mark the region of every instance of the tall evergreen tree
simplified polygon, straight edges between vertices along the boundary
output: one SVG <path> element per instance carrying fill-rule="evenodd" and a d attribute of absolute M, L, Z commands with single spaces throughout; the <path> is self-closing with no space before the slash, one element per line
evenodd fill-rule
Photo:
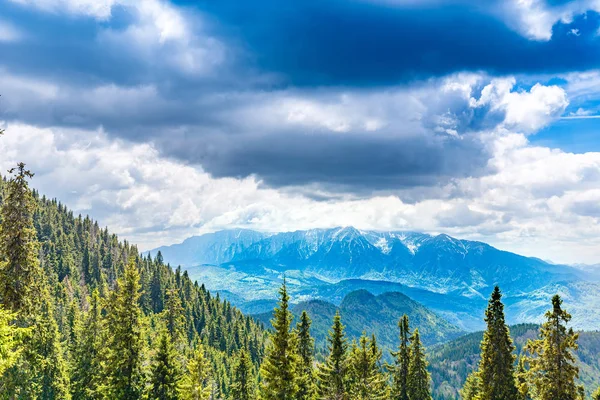
<path fill-rule="evenodd" d="M 312 338 L 310 333 L 311 321 L 306 311 L 303 311 L 296 327 L 296 332 L 298 339 L 298 352 L 300 364 L 299 371 L 299 389 L 296 398 L 298 400 L 310 400 L 314 398 L 315 392 L 314 371 L 313 367 L 314 357 L 314 339 Z"/>
<path fill-rule="evenodd" d="M 480 392 L 480 380 L 478 372 L 474 371 L 468 376 L 464 385 L 460 391 L 460 396 L 461 400 L 477 400 L 478 396 Z"/>
<path fill-rule="evenodd" d="M 154 400 L 177 400 L 179 397 L 179 391 L 178 387 L 180 380 L 180 374 L 179 365 L 177 361 L 177 353 L 171 339 L 171 335 L 169 331 L 165 329 L 160 335 L 157 352 L 154 358 L 151 370 L 151 387 L 149 397 Z"/>
<path fill-rule="evenodd" d="M 513 353 L 515 349 L 510 336 L 508 327 L 505 322 L 504 307 L 501 300 L 502 295 L 498 286 L 496 286 L 489 301 L 485 316 L 485 320 L 487 327 L 481 343 L 481 357 L 479 365 L 480 389 L 478 400 L 514 400 L 519 396 L 515 381 L 515 372 L 514 367 L 515 357 Z"/>
<path fill-rule="evenodd" d="M 573 353 L 578 347 L 577 341 L 579 335 L 571 328 L 567 329 L 567 325 L 571 319 L 571 315 L 562 308 L 562 301 L 559 295 L 555 295 L 552 299 L 552 310 L 547 312 L 545 316 L 547 320 L 540 328 L 540 339 L 528 342 L 526 349 L 531 356 L 528 360 L 530 367 L 529 371 L 531 386 L 539 400 L 577 400 L 581 398 L 582 388 L 575 382 L 578 377 L 579 369 L 576 365 Z"/>
<path fill-rule="evenodd" d="M 97 390 L 102 378 L 102 370 L 101 357 L 105 334 L 102 324 L 102 307 L 98 290 L 96 288 L 91 295 L 89 309 L 84 318 L 83 324 L 75 336 L 75 344 L 72 353 L 71 371 L 72 383 L 72 394 L 73 400 L 98 400 L 102 398 L 101 393 Z"/>
<path fill-rule="evenodd" d="M 348 388 L 348 370 L 347 349 L 348 347 L 339 311 L 335 315 L 332 328 L 329 332 L 328 343 L 329 354 L 325 363 L 319 366 L 318 375 L 318 397 L 322 400 L 344 400 L 349 399 Z"/>
<path fill-rule="evenodd" d="M 289 299 L 285 279 L 279 292 L 280 296 L 279 306 L 275 310 L 273 319 L 271 321 L 274 331 L 270 336 L 270 341 L 265 358 L 261 366 L 261 375 L 262 379 L 261 392 L 262 400 L 290 400 L 294 399 L 298 391 L 298 376 L 299 362 L 297 352 L 297 338 L 295 333 L 290 330 L 292 315 L 289 309 Z"/>
<path fill-rule="evenodd" d="M 180 396 L 182 400 L 210 400 L 212 390 L 211 369 L 209 361 L 206 357 L 204 347 L 199 343 L 194 353 L 193 358 L 188 361 L 187 367 L 187 371 L 182 380 L 180 386 Z"/>
<path fill-rule="evenodd" d="M 410 359 L 409 342 L 410 337 L 409 320 L 408 316 L 406 314 L 398 321 L 400 343 L 398 351 L 391 353 L 394 358 L 394 365 L 390 366 L 393 381 L 392 386 L 392 400 L 409 400 L 408 393 L 407 383 Z"/>
<path fill-rule="evenodd" d="M 349 365 L 348 372 L 350 385 L 349 390 L 349 397 L 354 400 L 386 400 L 388 396 L 385 378 L 382 373 L 379 365 L 382 353 L 378 348 L 374 336 L 370 341 L 364 333 L 359 340 L 358 346 L 354 344 L 351 352 L 349 356 Z"/>
<path fill-rule="evenodd" d="M 102 386 L 102 390 L 106 397 L 117 400 L 133 399 L 140 398 L 143 392 L 145 379 L 143 370 L 144 350 L 142 315 L 139 304 L 140 290 L 139 273 L 134 261 L 132 259 L 127 265 L 122 278 L 118 279 L 116 290 L 112 293 L 107 312 L 107 322 L 108 338 L 105 368 L 105 378 Z"/>
<path fill-rule="evenodd" d="M 185 323 L 184 312 L 179 294 L 176 289 L 171 289 L 167 291 L 167 299 L 164 311 L 167 329 L 174 343 L 179 344 L 183 338 L 184 334 Z"/>
<path fill-rule="evenodd" d="M 37 288 L 42 280 L 38 257 L 38 244 L 33 219 L 36 205 L 27 180 L 33 177 L 33 173 L 25 169 L 25 164 L 20 163 L 8 172 L 15 175 L 9 180 L 7 187 L 7 194 L 0 213 L 1 222 L 0 227 L 0 299 L 7 310 L 15 312 L 24 312 L 23 318 L 32 311 L 38 292 Z"/>
<path fill-rule="evenodd" d="M 12 323 L 15 319 L 16 315 L 5 310 L 0 305 L 0 392 L 3 392 L 2 378 L 1 378 L 4 372 L 16 364 L 23 350 L 22 339 L 25 334 L 28 333 L 28 329 L 18 327 Z"/>
<path fill-rule="evenodd" d="M 408 377 L 407 382 L 408 396 L 410 400 L 431 400 L 430 381 L 430 377 L 427 368 L 427 363 L 424 349 L 421 343 L 418 329 L 415 330 L 410 340 L 410 360 Z"/>
<path fill-rule="evenodd" d="M 252 371 L 252 364 L 249 356 L 246 350 L 242 349 L 238 353 L 234 364 L 231 391 L 229 398 L 232 400 L 255 400 L 255 392 L 254 377 Z"/>

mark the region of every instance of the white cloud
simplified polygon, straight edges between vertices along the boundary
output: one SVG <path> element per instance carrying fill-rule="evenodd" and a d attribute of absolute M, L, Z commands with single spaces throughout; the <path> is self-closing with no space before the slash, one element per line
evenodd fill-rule
<path fill-rule="evenodd" d="M 14 42 L 18 41 L 22 39 L 24 35 L 19 29 L 12 24 L 6 21 L 0 19 L 0 42 Z"/>
<path fill-rule="evenodd" d="M 112 7 L 120 2 L 119 0 L 10 0 L 16 3 L 26 6 L 38 8 L 44 11 L 56 13 L 65 12 L 72 14 L 78 14 L 99 19 L 108 19 L 111 15 Z"/>

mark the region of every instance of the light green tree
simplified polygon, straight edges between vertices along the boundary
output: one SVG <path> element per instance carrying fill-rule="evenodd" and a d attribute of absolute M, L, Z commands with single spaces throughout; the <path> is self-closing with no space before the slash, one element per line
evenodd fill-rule
<path fill-rule="evenodd" d="M 201 344 L 198 344 L 191 359 L 187 363 L 187 370 L 182 379 L 180 386 L 180 396 L 182 400 L 206 400 L 210 399 L 212 389 L 211 368 L 210 363 L 206 356 L 204 348 Z"/>
<path fill-rule="evenodd" d="M 318 373 L 318 397 L 322 400 L 344 400 L 349 399 L 348 386 L 348 369 L 347 350 L 348 346 L 345 336 L 344 329 L 339 312 L 337 312 L 334 318 L 333 326 L 329 332 L 328 343 L 329 354 L 325 362 L 319 366 Z"/>

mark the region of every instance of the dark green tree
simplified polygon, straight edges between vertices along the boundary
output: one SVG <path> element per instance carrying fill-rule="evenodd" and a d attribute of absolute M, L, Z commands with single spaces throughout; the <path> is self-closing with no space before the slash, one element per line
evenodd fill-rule
<path fill-rule="evenodd" d="M 348 369 L 347 350 L 348 346 L 345 336 L 344 329 L 339 312 L 335 315 L 332 328 L 329 332 L 328 343 L 329 354 L 324 364 L 320 364 L 318 372 L 318 397 L 323 400 L 344 400 L 349 399 L 348 386 Z"/>
<path fill-rule="evenodd" d="M 409 342 L 410 338 L 409 319 L 406 314 L 398 321 L 400 345 L 399 346 L 398 351 L 391 353 L 394 358 L 394 365 L 388 367 L 391 371 L 393 381 L 392 383 L 391 398 L 394 400 L 409 400 L 408 393 L 407 383 L 410 359 Z"/>
<path fill-rule="evenodd" d="M 149 397 L 156 400 L 177 400 L 179 397 L 179 390 L 178 386 L 180 381 L 181 373 L 177 359 L 177 353 L 173 344 L 171 335 L 167 329 L 160 334 L 157 353 L 154 358 L 151 369 L 151 387 Z"/>
<path fill-rule="evenodd" d="M 314 369 L 313 367 L 314 357 L 314 339 L 312 338 L 310 333 L 311 321 L 306 311 L 303 311 L 299 321 L 296 326 L 296 332 L 298 339 L 298 352 L 300 365 L 299 368 L 299 389 L 296 398 L 298 400 L 310 400 L 314 398 L 315 394 Z"/>
<path fill-rule="evenodd" d="M 102 389 L 106 397 L 117 400 L 136 399 L 141 397 L 144 389 L 145 376 L 143 371 L 144 349 L 142 314 L 139 304 L 140 292 L 139 272 L 133 259 L 126 266 L 123 277 L 118 280 L 116 289 L 112 294 L 107 310 L 106 322 L 108 334 L 107 352 L 105 366 L 105 378 L 103 382 Z"/>
<path fill-rule="evenodd" d="M 421 343 L 418 329 L 416 329 L 410 339 L 410 362 L 407 382 L 408 396 L 410 400 L 431 400 L 430 377 L 427 368 L 428 364 L 426 358 L 424 349 Z"/>
<path fill-rule="evenodd" d="M 579 372 L 573 353 L 578 347 L 577 341 L 579 335 L 571 328 L 567 329 L 567 325 L 571 319 L 571 315 L 562 308 L 562 301 L 559 295 L 555 295 L 552 299 L 552 310 L 547 312 L 545 316 L 547 320 L 540 328 L 540 336 L 538 340 L 528 342 L 526 349 L 530 356 L 528 360 L 529 366 L 530 389 L 535 390 L 535 398 L 541 400 L 577 400 L 581 399 L 582 387 L 576 383 Z"/>
<path fill-rule="evenodd" d="M 354 342 L 350 353 L 348 363 L 349 397 L 354 400 L 384 400 L 388 398 L 386 380 L 380 368 L 380 362 L 382 354 L 377 345 L 374 336 L 370 341 L 363 332 L 357 346 Z"/>
<path fill-rule="evenodd" d="M 489 301 L 485 316 L 485 320 L 487 327 L 481 343 L 481 357 L 479 365 L 480 391 L 477 399 L 484 400 L 514 400 L 519 396 L 515 381 L 515 371 L 514 367 L 515 357 L 513 353 L 515 349 L 511 339 L 508 327 L 505 322 L 504 307 L 501 300 L 502 295 L 498 286 L 496 286 Z"/>
<path fill-rule="evenodd" d="M 261 375 L 262 379 L 261 394 L 263 400 L 290 400 L 294 399 L 298 391 L 299 359 L 297 352 L 297 337 L 295 333 L 290 330 L 292 315 L 289 309 L 289 299 L 285 279 L 279 292 L 280 296 L 279 306 L 274 310 L 274 316 L 271 322 L 273 327 L 274 331 L 270 336 L 270 340 L 265 358 L 261 366 Z"/>
<path fill-rule="evenodd" d="M 234 364 L 232 381 L 230 394 L 229 398 L 232 400 L 255 400 L 255 379 L 252 370 L 252 364 L 249 356 L 246 350 L 240 350 L 236 356 L 236 360 Z"/>

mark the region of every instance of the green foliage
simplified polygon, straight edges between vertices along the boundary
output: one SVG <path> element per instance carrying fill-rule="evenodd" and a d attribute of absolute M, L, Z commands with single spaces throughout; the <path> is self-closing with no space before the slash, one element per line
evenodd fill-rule
<path fill-rule="evenodd" d="M 311 320 L 305 310 L 301 315 L 300 320 L 296 327 L 296 334 L 298 338 L 299 371 L 298 376 L 298 392 L 296 396 L 296 400 L 310 400 L 314 398 L 315 394 L 315 379 L 313 367 L 314 357 L 314 340 L 310 335 Z"/>
<path fill-rule="evenodd" d="M 505 322 L 504 309 L 501 299 L 502 295 L 498 286 L 496 286 L 489 301 L 485 316 L 487 327 L 481 345 L 481 359 L 479 365 L 480 391 L 477 400 L 515 400 L 518 396 L 518 391 L 515 382 L 515 374 L 514 367 L 515 357 L 513 353 L 515 348 L 510 337 L 509 330 Z"/>
<path fill-rule="evenodd" d="M 132 260 L 126 266 L 123 277 L 118 280 L 116 290 L 112 293 L 107 309 L 107 331 L 108 335 L 106 351 L 105 375 L 102 390 L 105 396 L 112 399 L 135 399 L 140 398 L 144 390 L 145 378 L 143 369 L 144 351 L 142 312 L 138 303 L 141 294 L 140 275 Z"/>
<path fill-rule="evenodd" d="M 344 330 L 339 312 L 334 317 L 333 325 L 330 331 L 328 340 L 329 344 L 329 354 L 325 362 L 319 366 L 318 375 L 318 397 L 323 400 L 342 400 L 349 399 L 348 386 L 348 369 L 347 350 L 348 346 L 346 340 Z"/>
<path fill-rule="evenodd" d="M 151 387 L 149 397 L 158 400 L 177 400 L 179 393 L 178 387 L 180 379 L 180 367 L 177 360 L 177 353 L 172 342 L 171 333 L 166 329 L 160 336 L 157 352 L 153 360 L 151 376 Z"/>
<path fill-rule="evenodd" d="M 461 400 L 476 400 L 481 391 L 480 386 L 481 388 L 481 381 L 479 375 L 479 373 L 475 371 L 468 376 L 464 385 L 460 392 Z"/>
<path fill-rule="evenodd" d="M 392 373 L 393 384 L 392 387 L 392 400 L 409 400 L 408 393 L 407 379 L 408 377 L 410 360 L 409 343 L 410 333 L 408 316 L 406 314 L 398 321 L 398 325 L 400 332 L 399 336 L 400 342 L 399 348 L 397 352 L 392 352 L 392 356 L 394 357 L 394 365 L 389 367 Z"/>
<path fill-rule="evenodd" d="M 351 399 L 360 400 L 383 400 L 388 398 L 388 390 L 385 376 L 382 372 L 380 364 L 382 353 L 378 347 L 374 336 L 369 340 L 364 333 L 359 340 L 358 346 L 354 341 L 348 362 L 349 366 L 348 371 L 349 388 L 348 392 Z"/>
<path fill-rule="evenodd" d="M 18 327 L 12 322 L 15 320 L 16 314 L 8 312 L 0 304 L 0 376 L 17 362 L 23 350 L 22 341 L 23 336 L 28 333 L 28 329 Z M 2 389 L 2 383 L 0 380 L 0 392 Z"/>
<path fill-rule="evenodd" d="M 575 365 L 575 358 L 573 353 L 578 347 L 577 342 L 579 335 L 570 328 L 566 327 L 571 318 L 570 314 L 562 309 L 562 301 L 557 294 L 552 299 L 552 310 L 546 313 L 546 321 L 540 328 L 540 339 L 528 342 L 526 349 L 530 356 L 528 357 L 530 389 L 534 392 L 534 398 L 541 400 L 577 400 L 582 398 L 583 388 L 576 383 L 580 369 Z"/>
<path fill-rule="evenodd" d="M 204 348 L 203 346 L 199 344 L 196 349 L 192 358 L 188 361 L 187 370 L 180 384 L 180 396 L 182 400 L 207 400 L 210 398 L 212 390 L 211 367 L 209 360 L 206 358 Z"/>
<path fill-rule="evenodd" d="M 409 400 L 431 400 L 430 385 L 430 377 L 427 368 L 427 363 L 424 350 L 421 343 L 418 327 L 410 339 L 410 361 L 407 382 L 408 394 Z"/>
<path fill-rule="evenodd" d="M 290 330 L 292 316 L 289 310 L 289 297 L 287 291 L 285 280 L 279 292 L 280 296 L 279 306 L 275 310 L 274 317 L 272 321 L 272 325 L 274 330 L 270 337 L 270 341 L 265 358 L 261 366 L 261 374 L 263 381 L 261 387 L 261 395 L 263 400 L 289 400 L 294 399 L 298 391 L 299 358 L 297 352 L 297 338 L 296 333 Z"/>
<path fill-rule="evenodd" d="M 233 370 L 233 380 L 231 386 L 230 400 L 251 400 L 255 399 L 255 384 L 254 386 L 255 378 L 252 372 L 252 364 L 246 350 L 240 350 L 237 355 Z"/>

